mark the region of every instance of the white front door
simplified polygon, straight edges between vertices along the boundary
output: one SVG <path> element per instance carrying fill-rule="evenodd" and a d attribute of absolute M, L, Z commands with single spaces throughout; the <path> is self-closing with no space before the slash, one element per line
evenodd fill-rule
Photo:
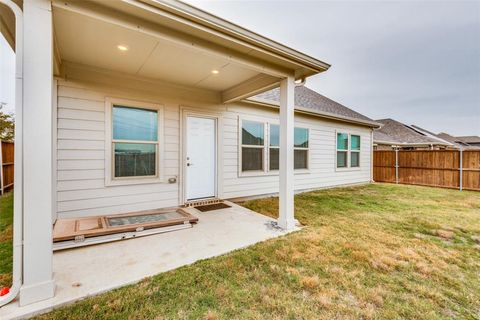
<path fill-rule="evenodd" d="M 202 199 L 216 196 L 216 139 L 216 119 L 192 116 L 187 116 L 186 121 L 186 157 L 185 161 L 186 167 L 186 200 Z"/>

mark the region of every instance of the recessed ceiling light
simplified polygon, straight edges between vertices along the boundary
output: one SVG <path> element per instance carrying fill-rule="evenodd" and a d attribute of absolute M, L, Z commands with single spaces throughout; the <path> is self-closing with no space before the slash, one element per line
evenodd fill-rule
<path fill-rule="evenodd" d="M 117 46 L 118 50 L 123 51 L 127 51 L 128 49 L 128 47 L 123 45 L 119 45 Z"/>
<path fill-rule="evenodd" d="M 217 70 L 212 70 L 211 73 L 214 74 L 219 74 L 219 71 Z"/>

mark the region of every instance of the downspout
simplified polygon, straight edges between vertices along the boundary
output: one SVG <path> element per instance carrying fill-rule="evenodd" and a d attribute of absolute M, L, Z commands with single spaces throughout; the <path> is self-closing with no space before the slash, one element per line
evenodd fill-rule
<path fill-rule="evenodd" d="M 14 206 L 13 237 L 13 254 L 12 287 L 7 295 L 0 297 L 0 307 L 12 301 L 18 294 L 22 285 L 23 255 L 23 138 L 22 134 L 23 126 L 23 14 L 21 9 L 11 0 L 0 0 L 0 3 L 5 5 L 12 10 L 15 16 L 16 33 L 15 38 L 15 59 L 16 63 L 15 86 L 16 95 L 15 102 L 15 140 L 14 161 L 15 165 L 14 180 Z"/>

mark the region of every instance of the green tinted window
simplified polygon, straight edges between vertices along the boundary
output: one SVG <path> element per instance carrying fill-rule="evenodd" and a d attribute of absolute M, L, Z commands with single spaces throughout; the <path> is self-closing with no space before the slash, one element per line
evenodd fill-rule
<path fill-rule="evenodd" d="M 337 133 L 337 149 L 340 150 L 348 150 L 348 134 L 344 133 Z"/>
<path fill-rule="evenodd" d="M 360 136 L 356 135 L 351 135 L 351 150 L 360 150 Z"/>
<path fill-rule="evenodd" d="M 294 128 L 294 146 L 300 148 L 308 148 L 309 137 L 308 136 L 308 129 L 302 128 Z"/>

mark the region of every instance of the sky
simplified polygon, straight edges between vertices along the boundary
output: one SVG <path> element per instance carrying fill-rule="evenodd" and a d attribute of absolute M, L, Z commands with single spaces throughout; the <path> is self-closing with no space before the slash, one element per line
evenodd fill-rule
<path fill-rule="evenodd" d="M 373 119 L 392 118 L 407 124 L 414 124 L 435 132 L 447 132 L 453 135 L 480 135 L 480 1 L 465 2 L 461 1 L 438 2 L 430 1 L 286 1 L 209 1 L 187 0 L 191 4 L 328 63 L 332 65 L 328 71 L 307 79 L 308 87 Z M 8 104 L 7 110 L 13 110 L 14 86 L 14 56 L 4 39 L 0 37 L 0 100 Z"/>
<path fill-rule="evenodd" d="M 327 72 L 311 77 L 307 81 L 308 87 L 373 119 L 392 118 L 407 124 L 414 124 L 436 132 L 446 132 L 456 135 L 480 135 L 480 1 L 463 2 L 459 1 L 442 2 L 424 1 L 382 1 L 206 1 L 188 0 L 190 4 L 333 65 Z"/>

